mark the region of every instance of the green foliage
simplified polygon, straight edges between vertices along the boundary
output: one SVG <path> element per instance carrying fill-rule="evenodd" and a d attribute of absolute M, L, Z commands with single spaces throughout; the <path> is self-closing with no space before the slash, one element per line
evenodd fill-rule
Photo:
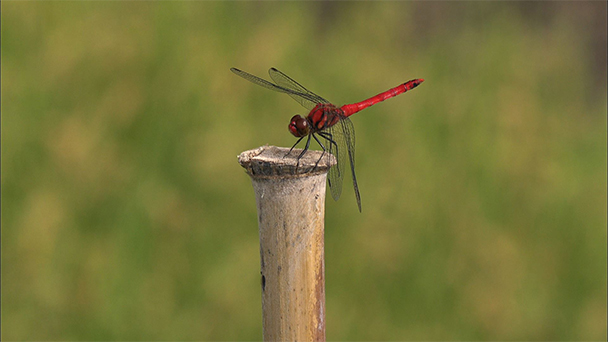
<path fill-rule="evenodd" d="M 336 104 L 358 101 L 415 77 L 427 80 L 413 91 L 356 114 L 358 176 L 364 212 L 359 215 L 349 182 L 339 203 L 328 198 L 326 220 L 327 340 L 606 340 L 606 4 L 602 2 L 485 2 L 353 2 L 2 2 L 2 338 L 6 340 L 257 340 L 262 339 L 257 221 L 251 183 L 235 159 L 240 152 L 265 144 L 291 146 L 294 138 L 286 131 L 290 116 L 306 112 L 286 96 L 255 87 L 230 73 L 232 65 L 262 77 L 272 65 Z"/>

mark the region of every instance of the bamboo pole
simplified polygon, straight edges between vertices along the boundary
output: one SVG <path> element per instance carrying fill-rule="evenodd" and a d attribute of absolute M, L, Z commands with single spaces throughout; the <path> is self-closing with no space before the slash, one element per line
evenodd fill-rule
<path fill-rule="evenodd" d="M 256 197 L 260 242 L 263 325 L 264 341 L 325 341 L 325 295 L 324 272 L 324 207 L 327 171 L 335 164 L 335 158 L 325 152 L 323 159 L 318 162 L 322 152 L 318 151 L 309 151 L 297 163 L 297 157 L 302 150 L 295 150 L 285 158 L 289 149 L 270 146 L 264 146 L 257 149 L 243 152 L 239 157 L 239 162 L 251 177 Z"/>

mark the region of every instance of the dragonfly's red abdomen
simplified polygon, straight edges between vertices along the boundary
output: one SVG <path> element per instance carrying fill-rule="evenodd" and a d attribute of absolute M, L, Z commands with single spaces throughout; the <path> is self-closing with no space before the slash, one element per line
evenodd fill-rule
<path fill-rule="evenodd" d="M 342 106 L 341 108 L 343 111 L 345 116 L 347 117 L 364 109 L 385 100 L 396 96 L 403 93 L 416 87 L 424 81 L 423 79 L 414 79 L 379 94 L 368 99 L 354 104 L 350 104 Z"/>

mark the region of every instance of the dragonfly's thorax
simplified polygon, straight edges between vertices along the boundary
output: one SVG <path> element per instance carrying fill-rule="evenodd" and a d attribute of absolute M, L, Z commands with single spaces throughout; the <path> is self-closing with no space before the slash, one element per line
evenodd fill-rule
<path fill-rule="evenodd" d="M 340 119 L 343 114 L 341 109 L 331 104 L 327 104 L 321 103 L 314 107 L 308 115 L 307 120 L 309 123 L 313 132 L 320 131 L 330 127 L 337 123 Z"/>

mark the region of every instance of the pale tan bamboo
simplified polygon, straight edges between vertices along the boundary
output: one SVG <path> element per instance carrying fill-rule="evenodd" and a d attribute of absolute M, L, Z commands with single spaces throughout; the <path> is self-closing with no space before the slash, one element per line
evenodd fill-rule
<path fill-rule="evenodd" d="M 327 170 L 336 163 L 334 157 L 326 153 L 320 161 L 321 151 L 309 151 L 297 162 L 296 158 L 302 150 L 294 150 L 289 156 L 285 157 L 289 149 L 268 146 L 264 146 L 257 149 L 244 152 L 239 156 L 239 163 L 245 168 L 252 179 L 257 205 L 260 242 L 263 325 L 264 341 L 325 341 L 325 295 L 324 272 L 324 208 Z"/>

